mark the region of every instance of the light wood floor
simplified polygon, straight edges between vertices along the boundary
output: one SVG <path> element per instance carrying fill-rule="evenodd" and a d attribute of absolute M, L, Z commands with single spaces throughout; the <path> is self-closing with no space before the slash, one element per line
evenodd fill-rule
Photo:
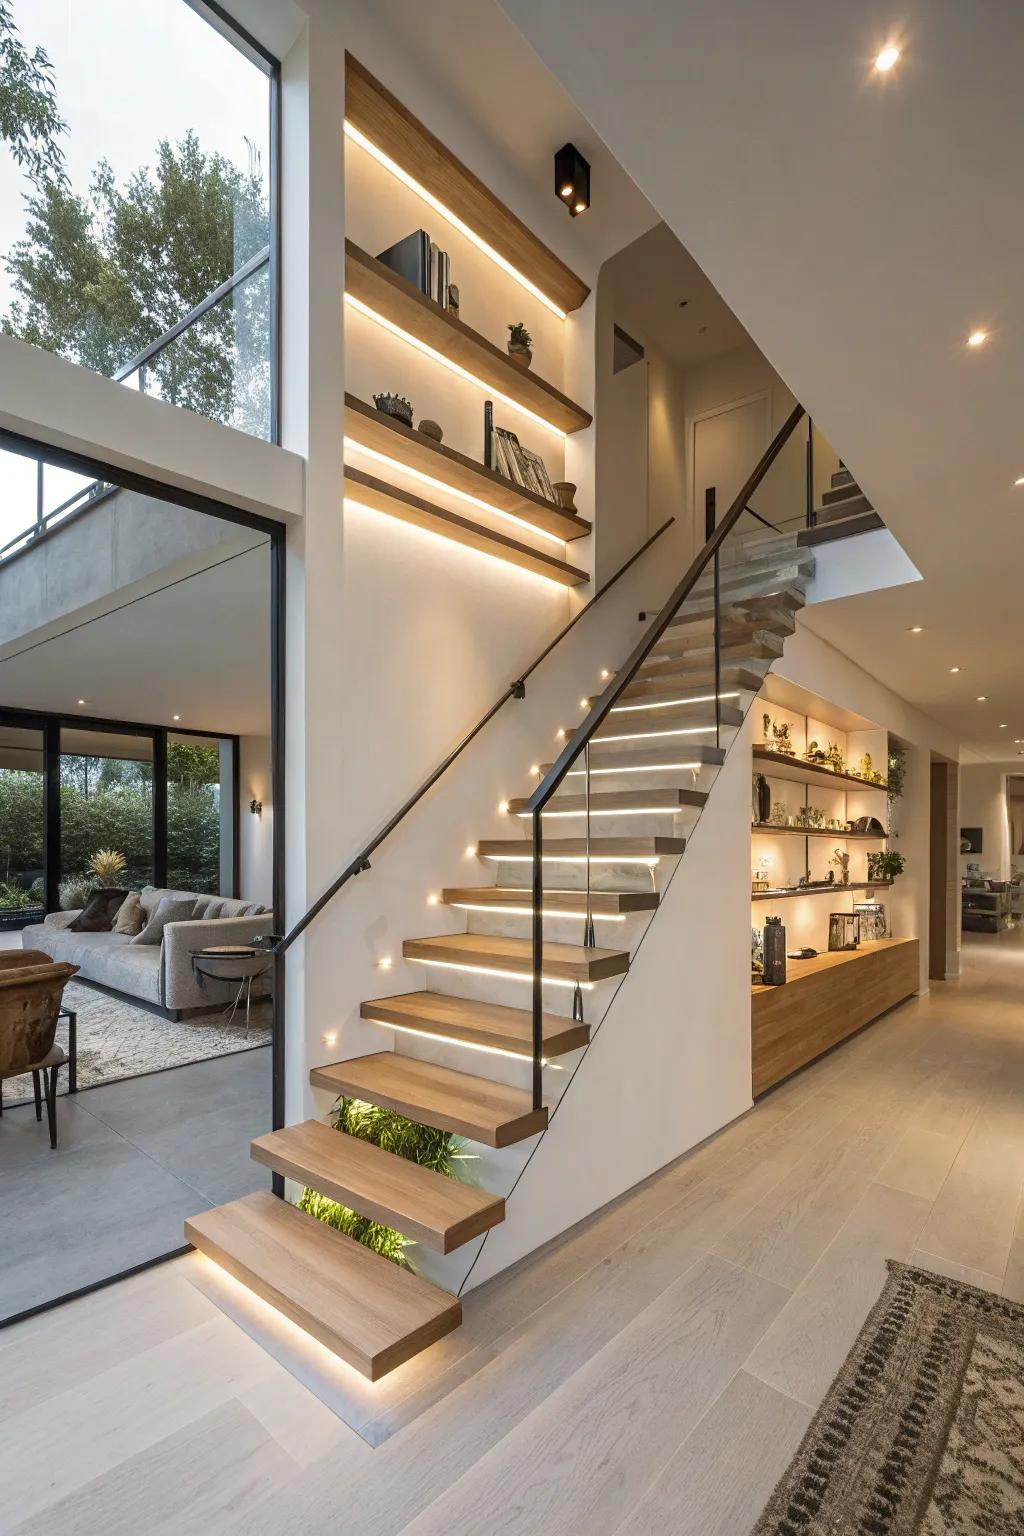
<path fill-rule="evenodd" d="M 0 1333 L 0 1531 L 137 1536 L 137 1532 L 447 1536 L 745 1536 L 881 1287 L 886 1256 L 913 1260 L 1024 1300 L 1024 931 L 970 941 L 962 979 L 910 1003 L 779 1089 L 726 1132 L 467 1301 L 465 1327 L 368 1393 L 366 1439 L 346 1427 L 190 1283 L 198 1257 L 179 1261 Z"/>

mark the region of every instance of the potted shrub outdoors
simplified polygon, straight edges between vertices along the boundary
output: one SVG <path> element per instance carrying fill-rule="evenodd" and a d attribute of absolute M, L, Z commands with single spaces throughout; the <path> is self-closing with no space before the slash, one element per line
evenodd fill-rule
<path fill-rule="evenodd" d="M 513 361 L 525 368 L 530 368 L 532 361 L 532 336 L 523 322 L 516 322 L 509 325 L 508 354 Z"/>

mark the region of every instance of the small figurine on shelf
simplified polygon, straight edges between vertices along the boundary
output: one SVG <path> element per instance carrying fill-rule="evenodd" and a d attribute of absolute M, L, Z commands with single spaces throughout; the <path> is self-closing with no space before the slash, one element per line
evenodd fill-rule
<path fill-rule="evenodd" d="M 774 742 L 771 717 L 768 712 L 764 712 L 762 719 L 763 723 L 763 744 L 766 749 L 774 750 Z"/>
<path fill-rule="evenodd" d="M 865 753 L 860 762 L 860 776 L 870 783 L 877 784 L 883 784 L 885 781 L 881 773 L 874 769 L 871 754 Z"/>
<path fill-rule="evenodd" d="M 794 824 L 802 828 L 813 829 L 824 829 L 824 811 L 818 807 L 809 805 L 800 808 L 796 815 Z"/>
<path fill-rule="evenodd" d="M 829 743 L 825 758 L 827 766 L 837 773 L 844 773 L 846 767 L 845 760 L 841 751 L 837 744 Z"/>
<path fill-rule="evenodd" d="M 849 884 L 850 856 L 848 852 L 837 847 L 829 863 L 839 870 L 841 884 L 845 885 Z"/>
<path fill-rule="evenodd" d="M 785 826 L 789 825 L 789 817 L 786 803 L 781 801 L 777 801 L 772 804 L 770 818 L 770 824 L 774 826 Z"/>
<path fill-rule="evenodd" d="M 773 724 L 774 749 L 781 754 L 795 757 L 795 749 L 790 736 L 790 727 L 788 722 Z"/>
<path fill-rule="evenodd" d="M 807 761 L 819 765 L 824 765 L 827 761 L 827 753 L 821 749 L 818 742 L 815 740 L 809 743 L 806 755 Z"/>

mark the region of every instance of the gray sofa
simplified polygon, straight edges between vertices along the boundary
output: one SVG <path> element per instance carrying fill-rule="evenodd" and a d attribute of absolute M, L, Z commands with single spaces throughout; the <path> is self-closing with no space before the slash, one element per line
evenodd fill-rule
<path fill-rule="evenodd" d="M 111 932 L 92 933 L 68 931 L 77 911 L 50 912 L 41 924 L 26 926 L 22 932 L 23 945 L 79 967 L 79 977 L 160 1008 L 176 1017 L 182 1010 L 222 1007 L 228 995 L 227 984 L 212 982 L 202 989 L 192 973 L 192 954 L 206 947 L 227 944 L 245 944 L 272 932 L 272 915 L 257 905 L 240 900 L 224 900 L 222 915 L 212 919 L 189 920 L 167 923 L 160 945 L 135 945 L 128 936 Z M 163 897 L 200 900 L 200 894 L 145 886 L 140 895 L 147 914 L 154 911 Z M 253 984 L 253 996 L 269 990 L 269 969 L 267 978 Z"/>

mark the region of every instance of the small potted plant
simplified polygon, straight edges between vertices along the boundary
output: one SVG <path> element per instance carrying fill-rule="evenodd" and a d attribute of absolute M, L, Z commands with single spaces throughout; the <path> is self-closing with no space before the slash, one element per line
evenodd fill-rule
<path fill-rule="evenodd" d="M 829 743 L 825 758 L 826 765 L 835 773 L 844 773 L 846 765 L 843 755 L 837 744 Z"/>
<path fill-rule="evenodd" d="M 849 884 L 850 872 L 850 853 L 837 847 L 828 863 L 839 870 L 840 883 L 844 885 Z"/>
<path fill-rule="evenodd" d="M 523 367 L 528 369 L 532 362 L 532 337 L 524 322 L 509 323 L 508 353 L 512 360 Z"/>
<path fill-rule="evenodd" d="M 904 872 L 906 862 L 902 854 L 894 850 L 884 850 L 868 854 L 867 864 L 868 883 L 892 883 L 896 877 Z"/>

